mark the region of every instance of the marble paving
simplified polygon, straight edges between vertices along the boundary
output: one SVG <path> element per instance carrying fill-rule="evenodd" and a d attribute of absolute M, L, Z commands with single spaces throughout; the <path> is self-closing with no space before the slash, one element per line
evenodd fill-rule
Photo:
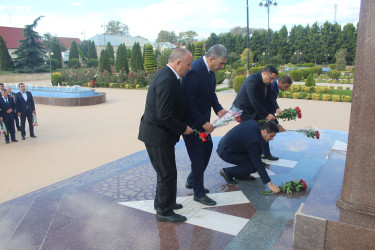
<path fill-rule="evenodd" d="M 279 133 L 271 143 L 271 153 L 281 158 L 277 161 L 265 161 L 272 181 L 279 186 L 283 182 L 302 178 L 307 182 L 308 190 L 292 194 L 264 195 L 260 193 L 268 188 L 258 179 L 254 181 L 238 181 L 238 185 L 228 185 L 219 174 L 221 168 L 230 166 L 219 158 L 214 150 L 208 167 L 205 174 L 205 187 L 210 190 L 209 196 L 218 202 L 216 206 L 206 206 L 193 201 L 191 190 L 185 188 L 185 182 L 190 170 L 189 161 L 183 140 L 176 145 L 176 156 L 178 171 L 178 181 L 177 200 L 185 207 L 177 212 L 188 217 L 187 222 L 178 224 L 162 223 L 156 221 L 153 205 L 156 177 L 145 150 L 109 163 L 87 172 L 7 202 L 0 204 L 0 249 L 237 249 L 293 249 L 294 219 L 295 214 L 307 198 L 318 177 L 322 167 L 333 152 L 342 152 L 343 156 L 340 160 L 344 165 L 348 133 L 329 130 L 321 130 L 321 136 L 319 140 L 309 138 L 294 132 Z M 215 150 L 220 138 L 214 136 L 213 141 Z"/>

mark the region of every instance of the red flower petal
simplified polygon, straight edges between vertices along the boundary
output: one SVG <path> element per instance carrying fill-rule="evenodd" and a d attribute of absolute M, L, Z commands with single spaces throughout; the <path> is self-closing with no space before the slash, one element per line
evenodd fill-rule
<path fill-rule="evenodd" d="M 208 140 L 204 138 L 203 137 L 202 141 L 205 142 Z"/>

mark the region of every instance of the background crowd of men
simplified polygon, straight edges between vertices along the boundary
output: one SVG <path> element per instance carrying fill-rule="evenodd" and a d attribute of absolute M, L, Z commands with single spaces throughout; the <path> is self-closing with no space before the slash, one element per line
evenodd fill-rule
<path fill-rule="evenodd" d="M 36 115 L 35 104 L 31 92 L 27 91 L 24 83 L 19 83 L 19 92 L 15 93 L 12 90 L 10 86 L 4 88 L 4 84 L 0 82 L 0 89 L 1 93 L 0 102 L 0 116 L 1 126 L 5 140 L 6 144 L 9 144 L 11 140 L 11 142 L 19 142 L 16 138 L 16 130 L 21 132 L 21 136 L 22 140 L 26 140 L 26 128 L 25 130 L 26 120 L 27 120 L 29 127 L 29 134 L 31 138 L 36 138 L 36 135 L 34 133 L 34 128 L 33 115 Z"/>

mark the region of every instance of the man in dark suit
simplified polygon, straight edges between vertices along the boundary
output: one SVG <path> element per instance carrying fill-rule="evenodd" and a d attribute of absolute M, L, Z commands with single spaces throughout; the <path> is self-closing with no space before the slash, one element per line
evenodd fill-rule
<path fill-rule="evenodd" d="M 20 131 L 20 127 L 19 120 L 16 109 L 14 109 L 14 114 L 15 112 L 14 118 L 15 124 L 18 131 Z M 9 85 L 6 89 L 8 94 L 8 97 L 12 98 L 15 104 L 15 93 L 13 93 L 11 88 Z"/>
<path fill-rule="evenodd" d="M 12 97 L 8 97 L 7 91 L 4 89 L 1 90 L 0 107 L 1 110 L 0 115 L 0 120 L 3 121 L 7 129 L 7 133 L 5 135 L 5 140 L 8 145 L 9 143 L 9 135 L 10 133 L 12 143 L 13 142 L 17 142 L 15 135 L 14 119 L 15 115 L 14 111 L 16 107 Z"/>
<path fill-rule="evenodd" d="M 157 180 L 156 193 L 154 203 L 154 207 L 157 213 L 156 216 L 157 221 L 178 223 L 185 221 L 187 217 L 174 213 L 173 209 L 178 209 L 183 208 L 181 204 L 176 203 L 177 183 L 177 172 L 175 158 L 175 146 L 182 134 L 191 134 L 193 130 L 182 121 L 186 110 L 186 103 L 179 79 L 186 74 L 187 71 L 191 69 L 192 57 L 191 53 L 185 49 L 179 48 L 174 50 L 169 57 L 167 66 L 158 71 L 154 77 L 149 87 L 146 101 L 145 110 L 141 120 L 138 139 L 144 142 L 153 167 L 157 174 Z"/>
<path fill-rule="evenodd" d="M 275 119 L 274 115 L 266 110 L 265 105 L 266 101 L 270 105 L 272 109 L 276 110 L 276 114 L 281 111 L 276 101 L 276 98 L 271 90 L 270 85 L 276 78 L 278 74 L 277 70 L 273 65 L 268 65 L 260 72 L 253 74 L 246 79 L 242 85 L 233 103 L 234 106 L 242 110 L 243 112 L 241 116 L 241 121 L 254 120 L 266 120 L 270 121 Z M 277 160 L 279 159 L 271 156 L 266 159 L 273 160 Z"/>
<path fill-rule="evenodd" d="M 283 91 L 287 91 L 290 87 L 293 82 L 291 78 L 289 76 L 285 75 L 278 78 L 280 79 L 275 79 L 271 84 L 272 98 L 275 98 L 276 103 L 277 102 L 277 98 L 280 90 Z M 262 142 L 262 154 L 263 154 L 262 158 L 265 159 L 273 159 L 271 158 L 278 160 L 279 158 L 272 155 L 270 151 L 269 142 L 263 141 Z M 265 100 L 265 107 L 268 112 L 274 115 L 276 112 L 276 115 L 280 115 L 283 111 L 280 109 L 275 110 L 272 106 L 273 105 Z M 279 131 L 280 132 L 284 132 L 286 131 L 282 125 L 275 119 L 275 123 L 278 125 Z"/>
<path fill-rule="evenodd" d="M 220 141 L 218 145 L 217 152 L 220 158 L 229 163 L 236 165 L 235 167 L 224 168 L 220 171 L 220 175 L 230 184 L 234 184 L 238 183 L 232 178 L 243 176 L 248 176 L 252 173 L 258 172 L 261 179 L 264 184 L 268 184 L 269 188 L 275 193 L 280 192 L 279 187 L 272 183 L 265 168 L 264 164 L 261 160 L 261 154 L 262 150 L 261 145 L 262 140 L 267 141 L 272 140 L 278 131 L 278 127 L 273 121 L 269 121 L 260 125 L 256 120 L 249 120 L 247 121 L 243 121 L 238 125 L 231 129 Z"/>
<path fill-rule="evenodd" d="M 32 94 L 28 91 L 26 91 L 24 83 L 20 83 L 19 86 L 20 90 L 21 91 L 16 94 L 16 103 L 17 115 L 20 117 L 21 121 L 21 132 L 22 140 L 25 140 L 26 133 L 25 129 L 26 117 L 28 122 L 29 126 L 29 129 L 30 137 L 35 138 L 36 138 L 35 133 L 34 135 L 33 120 L 33 114 L 36 114 L 35 106 Z"/>
<path fill-rule="evenodd" d="M 215 92 L 216 82 L 215 72 L 223 68 L 228 59 L 228 53 L 225 47 L 221 44 L 217 44 L 210 48 L 204 56 L 197 59 L 192 63 L 191 69 L 183 79 L 182 86 L 187 102 L 187 112 L 185 118 L 188 125 L 199 131 L 206 131 L 210 133 L 215 129 L 210 122 L 211 114 L 211 107 L 219 117 L 223 116 L 226 112 L 219 103 Z M 183 135 L 184 140 L 191 163 L 191 171 L 187 179 L 186 188 L 193 188 L 194 194 L 194 200 L 205 205 L 216 205 L 216 202 L 205 194 L 209 191 L 204 188 L 204 172 L 208 164 L 211 155 L 213 144 L 209 134 L 207 139 L 204 143 L 196 133 L 189 135 Z"/>

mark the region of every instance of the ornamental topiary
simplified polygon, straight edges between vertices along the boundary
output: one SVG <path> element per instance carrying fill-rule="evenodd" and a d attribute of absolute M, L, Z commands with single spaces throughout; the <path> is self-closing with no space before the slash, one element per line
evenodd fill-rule
<path fill-rule="evenodd" d="M 240 89 L 242 85 L 246 78 L 246 76 L 242 75 L 240 76 L 236 76 L 233 81 L 233 88 L 236 93 L 238 93 L 238 92 Z"/>

